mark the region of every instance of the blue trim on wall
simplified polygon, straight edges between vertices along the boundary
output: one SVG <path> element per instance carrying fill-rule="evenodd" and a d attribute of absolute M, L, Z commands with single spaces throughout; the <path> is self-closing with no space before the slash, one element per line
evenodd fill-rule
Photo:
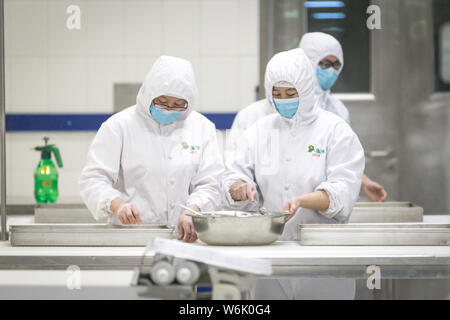
<path fill-rule="evenodd" d="M 113 114 L 30 114 L 20 114 L 10 113 L 6 115 L 6 131 L 10 132 L 19 131 L 97 131 L 101 124 L 109 118 Z M 231 128 L 236 113 L 204 113 L 203 115 L 215 124 L 217 129 L 223 130 Z"/>
<path fill-rule="evenodd" d="M 6 131 L 96 131 L 104 121 L 108 119 L 112 114 L 6 114 Z"/>
<path fill-rule="evenodd" d="M 223 130 L 230 129 L 234 120 L 236 113 L 201 113 L 216 125 L 216 129 Z"/>

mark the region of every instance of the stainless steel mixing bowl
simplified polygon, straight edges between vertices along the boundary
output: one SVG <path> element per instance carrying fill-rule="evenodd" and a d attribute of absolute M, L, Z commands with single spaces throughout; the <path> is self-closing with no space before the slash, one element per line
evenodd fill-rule
<path fill-rule="evenodd" d="M 204 242 L 211 245 L 245 246 L 246 245 L 264 245 L 269 244 L 277 240 L 282 233 L 289 213 L 285 212 L 269 212 L 265 214 L 244 212 L 240 211 L 219 211 L 215 212 L 196 214 L 187 214 L 193 217 L 193 223 L 199 239 Z"/>

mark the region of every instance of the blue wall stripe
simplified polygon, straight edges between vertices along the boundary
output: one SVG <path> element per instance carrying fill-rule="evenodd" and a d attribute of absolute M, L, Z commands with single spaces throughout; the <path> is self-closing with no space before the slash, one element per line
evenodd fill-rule
<path fill-rule="evenodd" d="M 6 131 L 96 131 L 105 120 L 109 118 L 112 114 L 6 114 Z"/>
<path fill-rule="evenodd" d="M 216 129 L 223 130 L 230 129 L 234 120 L 236 113 L 201 113 L 216 125 Z"/>
<path fill-rule="evenodd" d="M 96 131 L 104 121 L 108 119 L 113 114 L 27 114 L 16 114 L 10 113 L 6 115 L 6 131 L 12 132 L 15 131 Z M 236 114 L 234 113 L 202 113 L 215 124 L 217 129 L 225 130 L 230 128 Z"/>

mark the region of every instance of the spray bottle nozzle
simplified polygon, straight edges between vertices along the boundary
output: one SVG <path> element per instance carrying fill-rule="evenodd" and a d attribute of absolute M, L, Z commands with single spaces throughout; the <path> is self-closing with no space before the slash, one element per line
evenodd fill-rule
<path fill-rule="evenodd" d="M 52 144 L 48 144 L 49 137 L 43 137 L 44 142 L 45 140 L 45 145 L 43 146 L 38 146 L 34 147 L 34 150 L 42 152 L 41 153 L 41 159 L 50 159 L 51 157 L 52 152 L 56 160 L 58 167 L 63 167 L 63 164 L 59 149 L 54 145 Z"/>

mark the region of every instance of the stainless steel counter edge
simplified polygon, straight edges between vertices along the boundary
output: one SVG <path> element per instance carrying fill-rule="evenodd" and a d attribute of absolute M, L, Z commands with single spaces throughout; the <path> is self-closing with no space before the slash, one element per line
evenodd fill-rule
<path fill-rule="evenodd" d="M 383 279 L 450 279 L 450 264 L 412 264 L 410 260 L 408 264 L 384 264 L 379 262 L 366 264 L 361 262 L 355 265 L 330 265 L 328 260 L 327 264 L 323 264 L 319 261 L 309 261 L 303 265 L 299 263 L 292 265 L 285 265 L 273 264 L 273 275 L 268 277 L 298 277 L 321 278 L 333 277 L 334 278 L 342 278 L 363 279 L 367 277 L 367 266 L 372 265 L 379 266 Z M 62 256 L 56 257 L 27 257 L 19 259 L 11 256 L 3 258 L 0 266 L 0 270 L 65 270 L 72 265 L 77 265 L 82 270 L 132 270 L 140 264 L 140 258 L 136 257 L 113 257 L 109 256 L 99 257 L 66 257 Z M 150 256 L 146 263 L 151 263 L 152 260 Z"/>
<path fill-rule="evenodd" d="M 321 247 L 301 246 L 295 242 L 278 242 L 270 246 L 240 247 L 216 247 L 219 251 L 250 257 L 268 259 L 272 262 L 274 275 L 288 276 L 293 275 L 315 275 L 320 277 L 331 274 L 335 277 L 364 277 L 367 266 L 374 265 L 381 266 L 382 277 L 431 278 L 450 278 L 450 247 L 372 247 Z M 6 243 L 0 243 L 0 269 L 11 269 L 62 270 L 71 265 L 76 265 L 82 269 L 89 270 L 130 270 L 139 265 L 144 251 L 143 247 L 41 247 L 11 247 Z M 153 252 L 149 252 L 144 263 L 148 264 L 152 262 Z"/>

